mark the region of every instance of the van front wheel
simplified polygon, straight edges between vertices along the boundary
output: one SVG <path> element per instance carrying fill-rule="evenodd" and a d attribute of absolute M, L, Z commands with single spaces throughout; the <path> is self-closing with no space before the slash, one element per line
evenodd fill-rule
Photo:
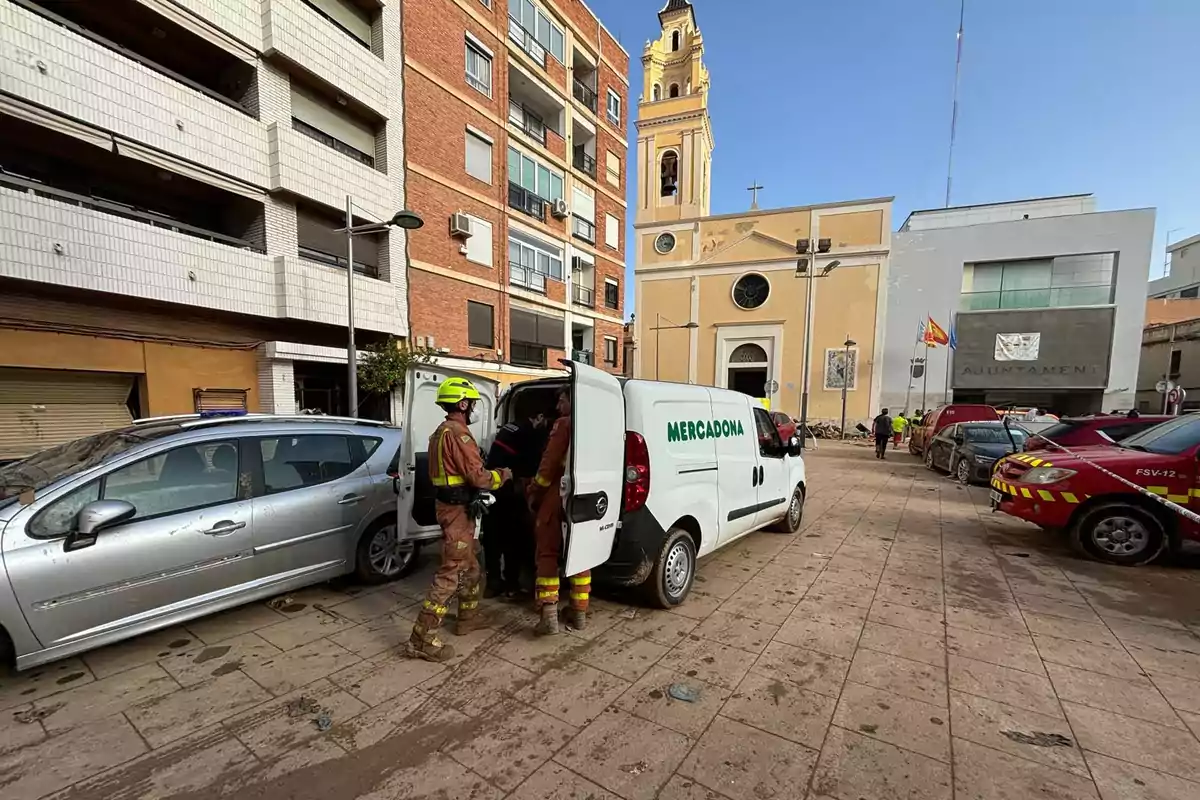
<path fill-rule="evenodd" d="M 695 545 L 689 533 L 681 528 L 671 528 L 661 548 L 650 576 L 642 586 L 647 600 L 661 608 L 668 609 L 679 605 L 684 601 L 694 582 L 696 566 L 696 550 Z"/>
<path fill-rule="evenodd" d="M 804 492 L 798 485 L 794 491 L 785 515 L 779 520 L 770 526 L 771 531 L 790 534 L 795 533 L 799 528 L 802 520 L 804 499 Z"/>

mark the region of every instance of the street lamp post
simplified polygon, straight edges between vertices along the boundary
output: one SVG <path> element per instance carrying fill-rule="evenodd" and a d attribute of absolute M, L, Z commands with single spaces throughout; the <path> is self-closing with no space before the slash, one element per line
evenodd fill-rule
<path fill-rule="evenodd" d="M 800 431 L 801 448 L 804 449 L 808 428 L 808 413 L 812 349 L 813 281 L 817 278 L 827 277 L 840 264 L 840 260 L 833 260 L 826 264 L 819 275 L 816 274 L 816 255 L 828 253 L 831 248 L 831 239 L 822 238 L 814 242 L 810 239 L 800 239 L 796 241 L 797 262 L 796 277 L 806 277 L 807 283 L 804 334 Z"/>
<path fill-rule="evenodd" d="M 680 329 L 690 330 L 699 328 L 698 323 L 691 321 L 682 325 L 676 324 L 662 325 L 661 321 L 666 318 L 656 312 L 656 321 L 658 324 L 650 329 L 656 333 L 655 342 L 656 346 L 655 361 L 655 380 L 659 380 L 660 351 L 660 332 L 665 329 L 669 330 Z M 690 374 L 690 347 L 689 350 L 687 368 Z"/>
<path fill-rule="evenodd" d="M 841 400 L 841 439 L 845 440 L 846 411 L 847 405 L 847 396 L 850 373 L 850 348 L 858 344 L 847 335 L 846 339 L 843 344 L 844 348 L 843 361 L 843 368 Z"/>
<path fill-rule="evenodd" d="M 347 249 L 347 276 L 348 294 L 347 299 L 348 327 L 348 417 L 358 417 L 357 354 L 355 339 L 354 302 L 353 292 L 354 284 L 353 236 L 384 232 L 390 227 L 396 227 L 407 230 L 419 229 L 424 223 L 421 217 L 412 211 L 402 210 L 396 213 L 389 222 L 368 223 L 357 226 L 353 226 L 353 198 L 349 193 L 346 197 L 346 227 L 335 232 L 345 232 Z"/>

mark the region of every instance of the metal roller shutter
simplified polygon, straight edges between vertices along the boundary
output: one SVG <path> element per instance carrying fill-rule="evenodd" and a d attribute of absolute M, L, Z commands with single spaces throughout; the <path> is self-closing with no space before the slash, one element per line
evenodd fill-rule
<path fill-rule="evenodd" d="M 122 374 L 0 368 L 0 461 L 19 459 L 41 450 L 78 438 L 131 424 L 132 418 L 127 403 L 136 376 Z"/>

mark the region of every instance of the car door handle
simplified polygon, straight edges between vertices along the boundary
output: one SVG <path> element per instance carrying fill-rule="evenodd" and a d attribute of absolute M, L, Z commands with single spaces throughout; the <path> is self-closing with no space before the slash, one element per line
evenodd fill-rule
<path fill-rule="evenodd" d="M 240 522 L 236 523 L 232 521 L 226 520 L 217 523 L 211 528 L 202 532 L 207 535 L 214 536 L 224 536 L 246 527 L 246 522 Z"/>
<path fill-rule="evenodd" d="M 349 505 L 354 504 L 366 498 L 360 495 L 347 495 L 338 501 L 338 505 Z"/>

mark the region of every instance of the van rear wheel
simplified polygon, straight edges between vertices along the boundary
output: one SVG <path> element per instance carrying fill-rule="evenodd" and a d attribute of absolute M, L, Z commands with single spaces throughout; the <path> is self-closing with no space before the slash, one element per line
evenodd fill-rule
<path fill-rule="evenodd" d="M 1099 506 L 1080 517 L 1072 533 L 1075 547 L 1094 559 L 1117 565 L 1138 566 L 1149 563 L 1157 558 L 1167 546 L 1167 536 L 1162 524 L 1154 515 L 1139 507 L 1122 503 L 1112 503 Z"/>
<path fill-rule="evenodd" d="M 779 520 L 771 525 L 769 531 L 791 534 L 799 529 L 803 514 L 804 493 L 801 487 L 797 486 L 794 490 L 785 515 Z"/>
<path fill-rule="evenodd" d="M 658 607 L 667 609 L 680 605 L 689 593 L 695 578 L 696 564 L 696 548 L 690 534 L 681 528 L 672 528 L 668 532 L 649 577 L 641 586 L 646 599 Z"/>

